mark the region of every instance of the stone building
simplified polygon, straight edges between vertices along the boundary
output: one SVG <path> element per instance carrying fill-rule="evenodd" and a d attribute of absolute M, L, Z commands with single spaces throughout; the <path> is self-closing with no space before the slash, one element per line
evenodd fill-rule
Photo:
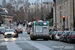
<path fill-rule="evenodd" d="M 56 0 L 56 18 L 57 30 L 62 30 L 63 28 L 63 17 L 65 14 L 65 29 L 73 30 L 73 0 Z M 53 13 L 54 23 L 54 27 L 55 25 L 55 5 L 53 8 L 53 11 L 54 9 Z"/>

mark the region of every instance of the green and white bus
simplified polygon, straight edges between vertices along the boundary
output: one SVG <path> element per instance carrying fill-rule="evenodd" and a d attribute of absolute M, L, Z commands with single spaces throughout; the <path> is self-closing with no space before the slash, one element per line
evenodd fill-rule
<path fill-rule="evenodd" d="M 41 39 L 48 40 L 49 38 L 49 22 L 47 21 L 35 21 L 33 24 L 32 33 L 30 35 L 31 40 Z"/>

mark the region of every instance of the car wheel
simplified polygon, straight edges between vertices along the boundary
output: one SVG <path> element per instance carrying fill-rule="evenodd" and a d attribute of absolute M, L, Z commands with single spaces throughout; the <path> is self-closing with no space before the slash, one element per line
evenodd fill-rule
<path fill-rule="evenodd" d="M 66 41 L 67 41 L 67 44 L 69 42 L 68 37 Z"/>
<path fill-rule="evenodd" d="M 59 39 L 60 42 L 63 42 L 61 41 L 63 40 Z"/>
<path fill-rule="evenodd" d="M 14 38 L 18 38 L 18 33 L 15 37 L 14 35 Z"/>
<path fill-rule="evenodd" d="M 52 36 L 51 39 L 52 41 Z"/>
<path fill-rule="evenodd" d="M 63 39 L 64 42 L 66 42 L 66 39 Z"/>
<path fill-rule="evenodd" d="M 54 37 L 52 37 L 52 40 L 54 40 Z"/>
<path fill-rule="evenodd" d="M 51 40 L 51 37 L 49 37 L 49 40 Z"/>
<path fill-rule="evenodd" d="M 28 34 L 30 34 L 29 32 Z"/>
<path fill-rule="evenodd" d="M 23 33 L 22 31 L 21 33 Z"/>
<path fill-rule="evenodd" d="M 67 39 L 65 39 L 66 44 L 67 43 Z"/>
<path fill-rule="evenodd" d="M 72 42 L 69 38 L 68 42 L 71 43 Z"/>
<path fill-rule="evenodd" d="M 31 40 L 35 40 L 37 39 L 31 38 Z"/>
<path fill-rule="evenodd" d="M 18 35 L 15 36 L 18 37 Z"/>
<path fill-rule="evenodd" d="M 6 37 L 5 36 L 5 38 L 6 38 Z"/>
<path fill-rule="evenodd" d="M 56 41 L 56 37 L 54 37 L 55 42 Z"/>

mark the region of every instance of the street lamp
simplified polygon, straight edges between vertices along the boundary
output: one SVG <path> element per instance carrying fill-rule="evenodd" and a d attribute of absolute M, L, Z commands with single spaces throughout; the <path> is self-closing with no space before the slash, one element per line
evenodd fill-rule
<path fill-rule="evenodd" d="M 57 22 L 56 11 L 56 0 L 53 0 L 55 4 L 55 27 L 57 31 Z"/>

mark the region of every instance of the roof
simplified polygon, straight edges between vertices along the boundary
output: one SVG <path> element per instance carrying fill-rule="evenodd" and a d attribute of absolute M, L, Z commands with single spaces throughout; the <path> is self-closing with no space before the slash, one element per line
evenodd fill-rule
<path fill-rule="evenodd" d="M 5 15 L 12 16 L 12 14 L 9 14 L 5 12 L 0 12 L 1 15 Z"/>

